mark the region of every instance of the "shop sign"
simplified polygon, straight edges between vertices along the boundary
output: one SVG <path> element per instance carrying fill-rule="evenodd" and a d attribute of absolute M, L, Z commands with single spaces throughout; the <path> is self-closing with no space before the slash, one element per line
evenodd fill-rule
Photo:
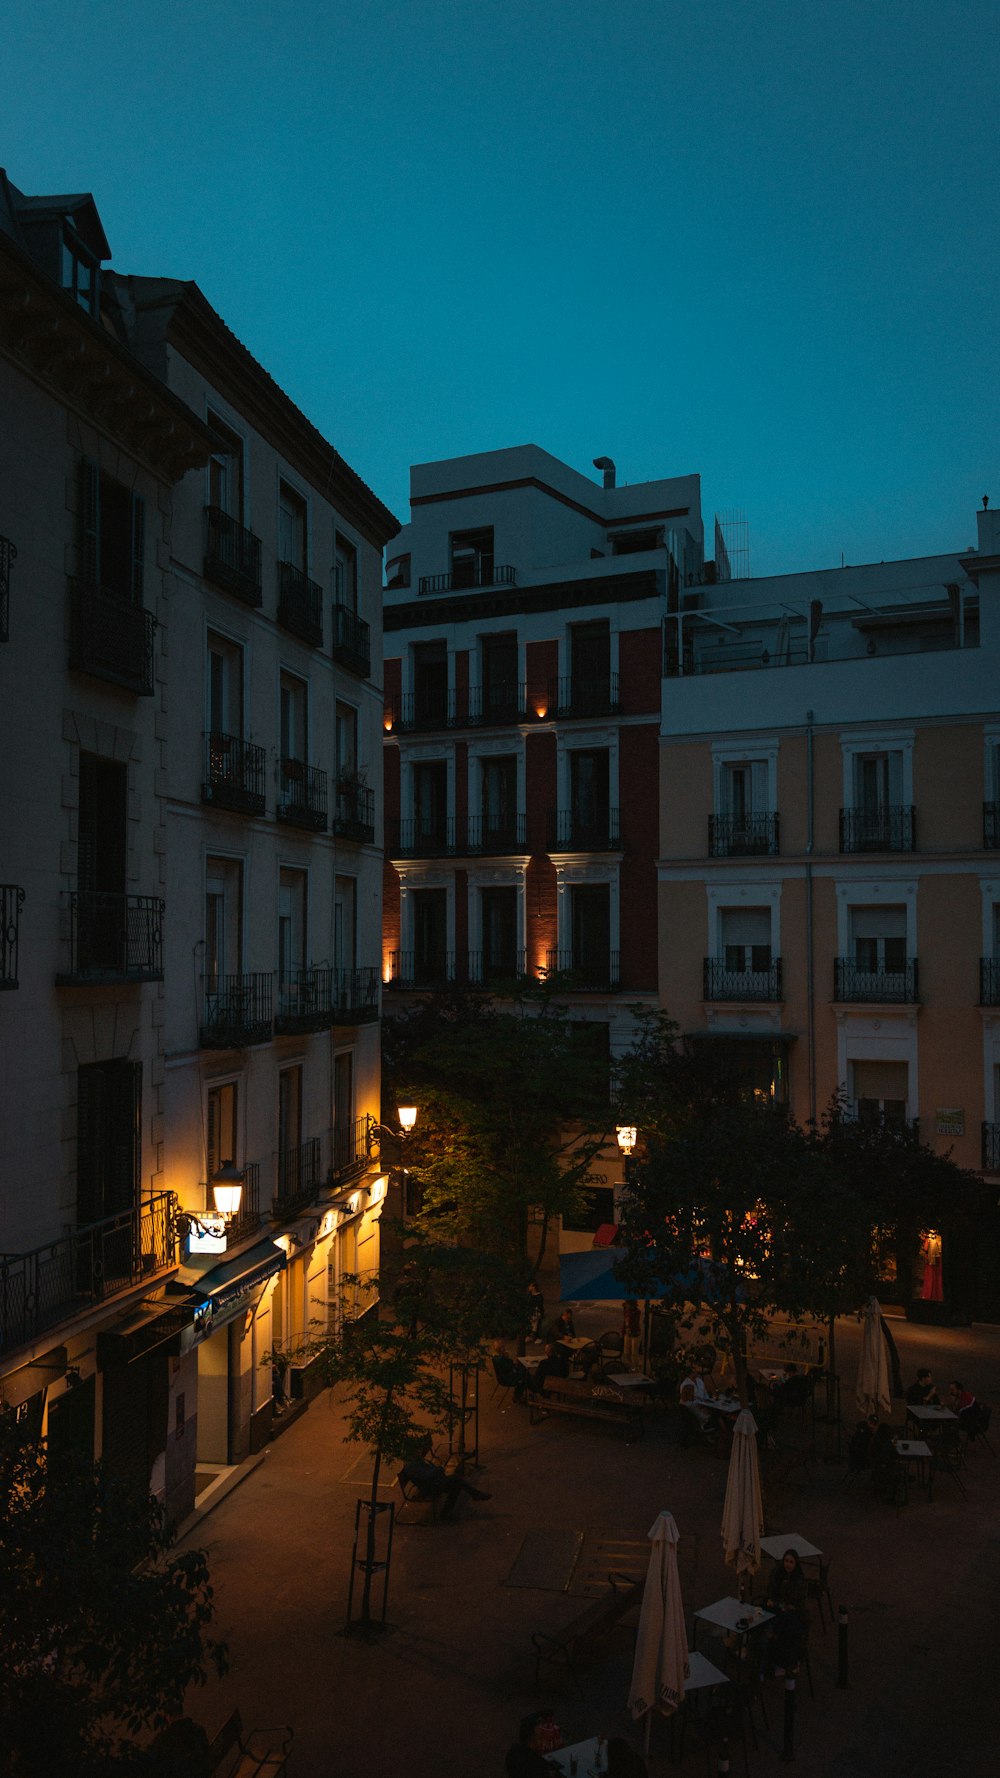
<path fill-rule="evenodd" d="M 965 1115 L 964 1108 L 938 1108 L 935 1113 L 936 1125 L 936 1133 L 951 1136 L 965 1136 Z"/>
<path fill-rule="evenodd" d="M 189 1253 L 223 1253 L 227 1251 L 228 1240 L 225 1217 L 205 1214 L 199 1218 L 200 1227 L 192 1223 L 188 1239 Z"/>

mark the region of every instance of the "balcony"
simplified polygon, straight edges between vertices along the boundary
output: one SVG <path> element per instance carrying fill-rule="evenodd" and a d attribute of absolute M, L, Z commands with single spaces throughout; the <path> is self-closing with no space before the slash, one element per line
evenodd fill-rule
<path fill-rule="evenodd" d="M 151 696 L 154 689 L 154 645 L 156 618 L 140 605 L 122 599 L 90 583 L 77 581 L 70 584 L 70 668 L 124 688 L 137 695 Z"/>
<path fill-rule="evenodd" d="M 395 989 L 437 989 L 457 980 L 455 953 L 442 949 L 421 952 L 397 950 L 390 953 L 388 985 Z"/>
<path fill-rule="evenodd" d="M 200 1047 L 204 1049 L 236 1049 L 270 1042 L 272 1037 L 272 977 L 269 972 L 244 975 L 232 975 L 213 979 L 206 978 L 205 989 L 204 1019 L 200 1029 Z"/>
<path fill-rule="evenodd" d="M 470 855 L 501 855 L 513 853 L 524 853 L 526 846 L 526 817 L 523 811 L 503 817 L 470 816 L 467 821 L 465 851 Z"/>
<path fill-rule="evenodd" d="M 387 849 L 389 857 L 402 859 L 411 858 L 454 856 L 456 852 L 456 826 L 454 817 L 443 817 L 429 822 L 418 817 L 391 822 L 387 832 Z"/>
<path fill-rule="evenodd" d="M 78 891 L 69 896 L 70 928 L 70 963 L 68 971 L 56 975 L 57 986 L 163 981 L 162 932 L 165 903 L 161 898 L 85 891 Z"/>
<path fill-rule="evenodd" d="M 322 609 L 322 588 L 309 578 L 302 569 L 288 562 L 278 562 L 279 588 L 277 620 L 288 631 L 310 646 L 321 647 L 323 642 Z"/>
<path fill-rule="evenodd" d="M 527 981 L 526 952 L 512 946 L 497 953 L 490 954 L 480 950 L 469 951 L 467 962 L 467 978 L 470 984 L 478 985 L 503 982 Z"/>
<path fill-rule="evenodd" d="M 728 967 L 724 958 L 704 958 L 703 967 L 703 999 L 707 1002 L 754 1002 L 777 1003 L 783 999 L 782 960 L 776 957 L 767 967 L 759 969 L 738 969 Z"/>
<path fill-rule="evenodd" d="M 467 712 L 469 725 L 505 725 L 525 721 L 529 714 L 526 683 L 502 682 L 494 685 L 470 687 L 467 694 Z"/>
<path fill-rule="evenodd" d="M 918 962 L 916 958 L 909 959 L 902 970 L 891 970 L 883 968 L 867 969 L 851 958 L 836 958 L 833 1001 L 841 1003 L 915 1004 L 919 1002 L 918 981 Z"/>
<path fill-rule="evenodd" d="M 264 748 L 217 731 L 205 733 L 205 778 L 202 785 L 202 803 L 248 815 L 261 815 L 265 813 L 266 756 Z"/>
<path fill-rule="evenodd" d="M 325 832 L 327 825 L 327 773 L 296 759 L 282 759 L 279 765 L 279 784 L 276 820 L 315 832 Z"/>
<path fill-rule="evenodd" d="M 983 849 L 991 850 L 1000 848 L 1000 802 L 983 802 Z"/>
<path fill-rule="evenodd" d="M 320 1143 L 318 1138 L 313 1138 L 300 1145 L 279 1152 L 276 1189 L 272 1201 L 272 1215 L 276 1218 L 286 1218 L 295 1214 L 312 1202 L 320 1186 Z"/>
<path fill-rule="evenodd" d="M 554 688 L 556 694 L 554 704 L 550 703 L 548 717 L 606 717 L 620 713 L 618 672 L 610 672 L 600 677 L 584 677 L 576 676 L 559 679 Z"/>
<path fill-rule="evenodd" d="M 601 957 L 590 956 L 579 950 L 551 950 L 546 953 L 546 971 L 549 976 L 556 974 L 570 978 L 558 984 L 560 991 L 617 991 L 620 986 L 620 952 L 612 951 Z"/>
<path fill-rule="evenodd" d="M 209 506 L 205 508 L 206 531 L 203 573 L 205 579 L 234 595 L 250 607 L 257 608 L 262 604 L 261 547 L 259 538 L 218 507 Z"/>
<path fill-rule="evenodd" d="M 0 990 L 18 988 L 18 960 L 20 911 L 24 901 L 25 891 L 16 885 L 0 884 Z"/>
<path fill-rule="evenodd" d="M 0 644 L 9 640 L 9 591 L 10 569 L 18 553 L 16 547 L 10 539 L 0 536 Z"/>
<path fill-rule="evenodd" d="M 245 1165 L 242 1170 L 243 1186 L 239 1211 L 227 1228 L 228 1242 L 232 1245 L 255 1232 L 258 1228 L 261 1220 L 260 1199 L 260 1164 L 255 1162 Z"/>
<path fill-rule="evenodd" d="M 417 692 L 405 693 L 395 699 L 387 711 L 387 725 L 397 733 L 430 732 L 455 727 L 458 719 L 455 690 L 425 690 Z"/>
<path fill-rule="evenodd" d="M 368 1158 L 368 1117 L 362 1117 L 337 1126 L 333 1134 L 333 1155 L 329 1180 L 329 1184 L 339 1186 L 364 1169 Z"/>
<path fill-rule="evenodd" d="M 340 774 L 335 780 L 332 831 L 336 836 L 362 843 L 373 844 L 375 837 L 375 793 L 355 773 Z"/>
<path fill-rule="evenodd" d="M 279 976 L 274 1024 L 275 1035 L 314 1033 L 329 1029 L 334 1024 L 333 971 L 328 967 L 306 967 Z"/>
<path fill-rule="evenodd" d="M 175 1262 L 171 1194 L 163 1191 L 134 1208 L 77 1229 L 51 1243 L 27 1253 L 0 1256 L 0 1352 L 10 1352 L 80 1312 L 156 1275 Z"/>
<path fill-rule="evenodd" d="M 984 1172 L 996 1173 L 1000 1171 L 1000 1124 L 984 1122 L 981 1127 L 982 1133 L 981 1167 Z"/>
<path fill-rule="evenodd" d="M 488 588 L 500 586 L 513 586 L 516 582 L 514 566 L 497 565 L 488 560 L 473 565 L 472 563 L 447 573 L 418 577 L 418 595 L 439 595 L 475 588 Z"/>
<path fill-rule="evenodd" d="M 857 808 L 840 810 L 840 850 L 842 854 L 880 852 L 912 852 L 915 844 L 915 811 L 913 805 L 884 805 L 873 809 Z"/>
<path fill-rule="evenodd" d="M 613 808 L 591 815 L 584 815 L 572 810 L 548 811 L 548 846 L 551 851 L 597 852 L 620 849 L 620 832 L 619 809 Z"/>
<path fill-rule="evenodd" d="M 779 850 L 779 817 L 776 812 L 760 813 L 708 815 L 708 854 L 713 857 L 778 855 Z"/>
<path fill-rule="evenodd" d="M 335 1024 L 359 1024 L 377 1021 L 379 1014 L 379 972 L 373 965 L 347 968 L 337 968 L 331 972 L 333 977 L 332 994 Z"/>
<path fill-rule="evenodd" d="M 992 957 L 980 959 L 980 1006 L 1000 1006 L 1000 958 Z"/>
<path fill-rule="evenodd" d="M 893 1135 L 902 1142 L 919 1144 L 919 1118 L 906 1118 L 903 1111 L 887 1111 L 874 1101 L 852 1100 L 845 1121 Z"/>
<path fill-rule="evenodd" d="M 350 671 L 363 678 L 369 677 L 371 666 L 370 625 L 348 607 L 336 603 L 333 608 L 333 631 L 331 649 L 333 659 Z"/>

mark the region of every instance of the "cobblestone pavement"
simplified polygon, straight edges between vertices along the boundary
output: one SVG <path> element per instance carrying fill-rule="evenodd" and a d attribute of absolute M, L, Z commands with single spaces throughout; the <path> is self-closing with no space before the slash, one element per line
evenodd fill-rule
<path fill-rule="evenodd" d="M 188 1535 L 209 1550 L 221 1628 L 231 1641 L 231 1673 L 189 1698 L 189 1707 L 212 1732 L 236 1705 L 248 1725 L 291 1723 L 296 1733 L 289 1778 L 502 1778 L 505 1753 L 523 1713 L 551 1702 L 568 1741 L 597 1733 L 640 1736 L 625 1715 L 633 1637 L 620 1626 L 577 1687 L 567 1679 L 534 1689 L 529 1634 L 568 1622 L 607 1567 L 642 1566 L 648 1529 L 660 1508 L 672 1510 L 681 1534 L 681 1577 L 689 1611 L 734 1591 L 718 1536 L 727 1468 L 704 1447 L 680 1448 L 666 1422 L 652 1417 L 644 1441 L 627 1447 L 614 1428 L 560 1417 L 531 1428 L 526 1409 L 494 1402 L 483 1383 L 478 1483 L 493 1494 L 488 1504 L 462 1503 L 457 1523 L 435 1523 L 408 1508 L 396 1529 L 389 1599 L 390 1635 L 373 1646 L 342 1636 L 356 1502 L 370 1473 L 368 1455 L 345 1442 L 337 1402 L 326 1392 L 271 1448 L 264 1462 Z M 1000 1463 L 981 1450 L 970 1455 L 963 1472 L 967 1500 L 945 1477 L 932 1503 L 918 1493 L 899 1511 L 844 1483 L 828 1427 L 818 1428 L 819 1459 L 764 1494 L 768 1532 L 799 1531 L 830 1555 L 834 1600 L 849 1610 L 850 1686 L 837 1689 L 837 1632 L 813 1620 L 810 1640 L 815 1698 L 800 1686 L 794 1768 L 805 1778 L 976 1778 L 997 1769 L 1000 1721 L 994 1656 L 1000 1587 Z M 898 1321 L 893 1326 L 907 1382 L 918 1363 L 930 1363 L 940 1384 L 957 1373 L 983 1398 L 1000 1404 L 1000 1328 L 930 1329 Z M 566 1591 L 557 1563 L 538 1586 L 505 1584 L 529 1533 L 547 1529 L 575 1533 L 579 1554 Z M 781 1682 L 766 1686 L 770 1725 L 750 1752 L 750 1772 L 767 1778 L 781 1769 Z M 860 1336 L 856 1323 L 838 1325 L 845 1422 L 853 1423 L 853 1382 Z M 668 1764 L 666 1736 L 657 1724 L 650 1773 L 703 1773 L 706 1755 L 692 1742 L 679 1769 Z M 594 1307 L 576 1316 L 584 1331 L 611 1323 Z"/>

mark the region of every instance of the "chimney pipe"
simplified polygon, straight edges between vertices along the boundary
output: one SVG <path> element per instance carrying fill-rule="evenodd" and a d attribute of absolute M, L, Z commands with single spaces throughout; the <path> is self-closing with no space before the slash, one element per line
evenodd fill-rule
<path fill-rule="evenodd" d="M 593 460 L 593 466 L 603 471 L 603 489 L 614 489 L 616 485 L 616 467 L 614 461 L 605 456 Z"/>

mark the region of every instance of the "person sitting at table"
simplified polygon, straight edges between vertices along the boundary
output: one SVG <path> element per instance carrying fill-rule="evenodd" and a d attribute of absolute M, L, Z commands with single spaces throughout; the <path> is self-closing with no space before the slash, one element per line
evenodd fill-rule
<path fill-rule="evenodd" d="M 644 1759 L 623 1737 L 612 1737 L 607 1744 L 607 1770 L 608 1778 L 648 1778 L 648 1769 Z"/>
<path fill-rule="evenodd" d="M 978 1423 L 978 1413 L 976 1399 L 960 1380 L 954 1380 L 949 1385 L 949 1405 L 958 1418 L 960 1430 L 969 1431 Z"/>
<path fill-rule="evenodd" d="M 568 1307 L 562 1310 L 559 1315 L 552 1319 L 545 1328 L 544 1335 L 545 1340 L 557 1343 L 566 1338 L 576 1338 L 574 1320 L 571 1312 Z"/>
<path fill-rule="evenodd" d="M 511 1387 L 514 1392 L 514 1401 L 523 1401 L 526 1390 L 530 1387 L 532 1378 L 531 1370 L 518 1359 L 509 1354 L 505 1340 L 497 1338 L 492 1344 L 492 1363 L 497 1383 L 504 1387 Z"/>
<path fill-rule="evenodd" d="M 772 1571 L 765 1605 L 775 1616 L 768 1629 L 775 1660 L 774 1675 L 781 1678 L 789 1667 L 794 1674 L 804 1654 L 807 1631 L 807 1582 L 796 1550 L 788 1549 Z"/>
<path fill-rule="evenodd" d="M 441 1466 L 432 1460 L 430 1440 L 423 1445 L 421 1454 L 407 1461 L 400 1470 L 400 1481 L 412 1483 L 425 1499 L 445 1498 L 441 1513 L 442 1519 L 452 1519 L 459 1494 L 465 1493 L 478 1502 L 491 1500 L 490 1492 L 477 1489 L 457 1473 L 450 1474 Z"/>
<path fill-rule="evenodd" d="M 905 1399 L 909 1406 L 940 1406 L 940 1398 L 935 1386 L 930 1368 L 922 1367 L 916 1371 L 916 1380 L 907 1391 Z"/>
<path fill-rule="evenodd" d="M 680 1404 L 693 1416 L 703 1434 L 708 1437 L 716 1436 L 718 1430 L 708 1409 L 704 1404 L 710 1403 L 713 1399 L 706 1386 L 703 1371 L 697 1367 L 693 1367 L 681 1382 L 679 1389 Z"/>
<path fill-rule="evenodd" d="M 545 1346 L 545 1355 L 535 1368 L 534 1375 L 528 1383 L 528 1388 L 534 1393 L 542 1393 L 546 1377 L 569 1378 L 569 1356 L 564 1349 L 558 1346 L 553 1341 L 548 1341 Z"/>
<path fill-rule="evenodd" d="M 519 1726 L 518 1739 L 509 1749 L 505 1759 L 505 1768 L 508 1778 L 552 1778 L 552 1774 L 560 1769 L 553 1763 L 547 1761 L 541 1749 L 543 1745 L 551 1746 L 551 1735 L 545 1732 L 552 1719 L 552 1711 L 542 1711 L 523 1718 Z"/>

